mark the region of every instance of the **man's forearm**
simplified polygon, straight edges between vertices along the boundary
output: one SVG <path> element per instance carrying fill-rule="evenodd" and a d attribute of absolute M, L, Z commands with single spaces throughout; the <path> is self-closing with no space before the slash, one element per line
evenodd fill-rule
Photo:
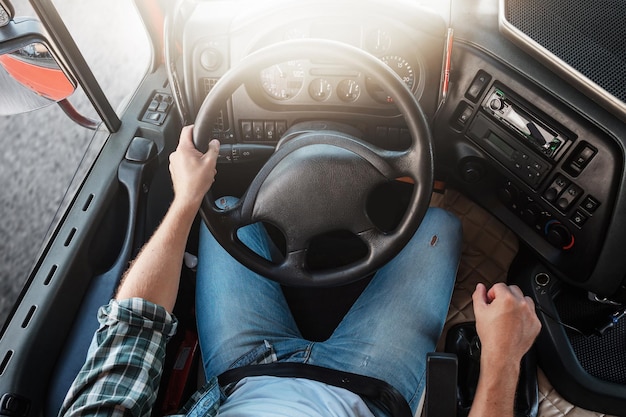
<path fill-rule="evenodd" d="M 163 308 L 139 299 L 113 301 L 99 310 L 99 318 L 100 326 L 88 352 L 86 361 L 71 387 L 60 411 L 59 416 L 89 416 L 93 417 L 117 415 L 149 416 L 156 398 L 163 367 L 167 340 L 174 335 L 177 325 L 176 319 L 165 312 Z"/>
<path fill-rule="evenodd" d="M 485 360 L 481 360 L 481 369 L 477 388 L 473 403 L 468 417 L 513 417 L 514 411 L 514 400 L 519 377 L 520 369 L 519 364 L 512 361 L 507 361 L 504 363 L 495 364 Z"/>
<path fill-rule="evenodd" d="M 175 199 L 157 230 L 144 247 L 125 275 L 116 295 L 117 300 L 139 297 L 162 306 L 171 312 L 175 304 L 180 278 L 180 272 L 187 240 L 191 228 L 198 208 Z"/>

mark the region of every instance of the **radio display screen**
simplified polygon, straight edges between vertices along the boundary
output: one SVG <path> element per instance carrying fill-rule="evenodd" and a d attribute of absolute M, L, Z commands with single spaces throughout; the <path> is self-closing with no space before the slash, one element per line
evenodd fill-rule
<path fill-rule="evenodd" d="M 509 159 L 513 159 L 515 154 L 516 150 L 501 138 L 492 132 L 489 132 L 489 135 L 485 139 L 496 148 L 506 155 Z"/>

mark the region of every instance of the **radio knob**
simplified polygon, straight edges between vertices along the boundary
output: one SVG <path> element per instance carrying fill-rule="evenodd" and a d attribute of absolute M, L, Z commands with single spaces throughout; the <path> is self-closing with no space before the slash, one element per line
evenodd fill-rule
<path fill-rule="evenodd" d="M 504 103 L 501 99 L 497 98 L 495 98 L 490 101 L 489 106 L 492 110 L 497 111 L 502 110 L 504 107 Z"/>
<path fill-rule="evenodd" d="M 546 224 L 545 231 L 546 238 L 552 245 L 556 247 L 564 250 L 568 250 L 572 248 L 574 244 L 574 238 L 570 231 L 562 224 L 556 220 L 552 220 Z"/>

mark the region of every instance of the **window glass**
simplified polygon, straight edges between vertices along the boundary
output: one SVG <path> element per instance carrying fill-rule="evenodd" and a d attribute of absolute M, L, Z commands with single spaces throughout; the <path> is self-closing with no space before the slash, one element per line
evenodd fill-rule
<path fill-rule="evenodd" d="M 131 0 L 120 1 L 100 0 L 54 0 L 55 5 L 108 99 L 120 115 L 125 103 L 143 77 L 148 67 L 151 52 L 144 27 Z"/>
<path fill-rule="evenodd" d="M 69 200 L 81 178 L 73 178 L 87 150 L 90 160 L 96 153 L 93 148 L 102 146 L 101 134 L 93 144 L 94 131 L 82 127 L 69 119 L 57 104 L 36 111 L 12 116 L 0 116 L 0 326 L 4 323 L 26 280 L 47 237 L 53 228 L 61 203 Z M 121 114 L 124 104 L 144 76 L 150 57 L 150 48 L 139 17 L 132 1 L 88 0 L 55 0 L 54 3 L 112 105 Z M 69 100 L 78 111 L 89 118 L 98 119 L 97 114 L 82 90 L 78 88 Z M 17 16 L 36 16 L 27 0 L 12 0 Z M 90 163 L 84 162 L 81 168 Z"/>

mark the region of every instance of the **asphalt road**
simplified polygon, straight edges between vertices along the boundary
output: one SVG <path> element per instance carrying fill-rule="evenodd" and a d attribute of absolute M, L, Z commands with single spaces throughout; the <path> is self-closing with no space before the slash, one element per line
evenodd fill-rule
<path fill-rule="evenodd" d="M 53 218 L 93 133 L 73 123 L 58 106 L 53 105 L 36 111 L 12 116 L 0 116 L 0 326 L 4 322 L 24 285 L 40 251 Z M 141 26 L 131 1 L 89 0 L 55 0 L 55 4 L 109 99 L 116 108 L 133 90 L 145 72 L 150 53 L 144 33 L 137 31 Z M 97 116 L 80 89 L 69 99 L 79 110 L 91 117 Z M 17 14 L 29 13 L 23 0 L 15 0 Z M 0 95 L 5 93 L 0 85 Z"/>

